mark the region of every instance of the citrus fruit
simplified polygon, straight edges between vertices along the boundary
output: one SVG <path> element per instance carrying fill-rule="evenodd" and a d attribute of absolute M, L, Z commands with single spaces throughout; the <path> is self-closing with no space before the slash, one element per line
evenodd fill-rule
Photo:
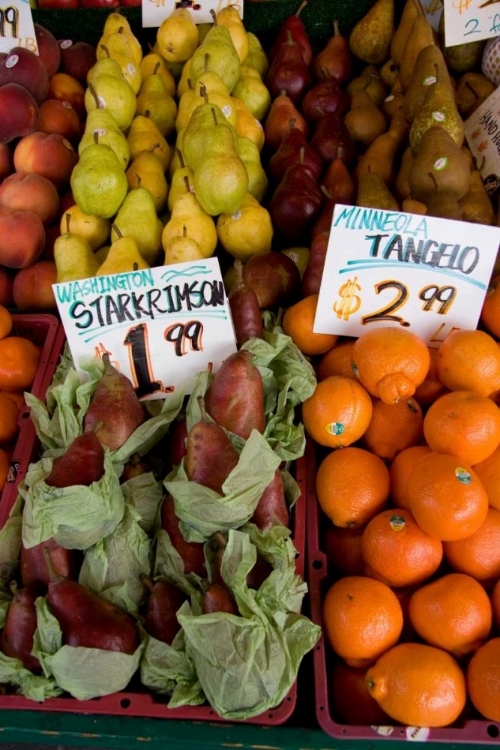
<path fill-rule="evenodd" d="M 336 526 L 351 528 L 364 525 L 383 508 L 388 499 L 390 482 L 388 470 L 380 458 L 362 448 L 349 447 L 339 451 L 332 451 L 320 463 L 316 476 L 316 490 L 319 503 L 323 511 Z"/>
<path fill-rule="evenodd" d="M 491 282 L 489 286 L 484 300 L 480 318 L 483 324 L 493 336 L 500 338 L 500 276 L 496 276 Z"/>
<path fill-rule="evenodd" d="M 484 396 L 488 396 L 500 388 L 500 350 L 495 341 L 489 334 L 478 330 L 457 330 L 451 332 L 442 343 L 438 350 L 437 361 L 437 373 L 440 381 L 448 388 L 455 391 L 473 391 Z"/>
<path fill-rule="evenodd" d="M 284 333 L 290 337 L 301 352 L 306 355 L 317 355 L 322 354 L 329 350 L 335 343 L 338 337 L 332 334 L 315 333 L 313 329 L 319 295 L 309 295 L 288 308 L 283 317 L 282 326 Z"/>
<path fill-rule="evenodd" d="M 14 336 L 10 336 L 0 340 L 0 389 L 10 391 L 22 391 L 30 388 L 34 380 L 36 373 L 40 355 L 39 350 L 30 340 L 20 337 Z"/>
<path fill-rule="evenodd" d="M 19 413 L 19 409 L 15 402 L 5 393 L 0 392 L 0 445 L 2 446 L 14 439 L 17 433 L 17 425 Z"/>
<path fill-rule="evenodd" d="M 426 406 L 432 403 L 441 395 L 446 391 L 445 387 L 438 378 L 437 371 L 437 349 L 429 347 L 430 363 L 428 372 L 423 382 L 417 388 L 414 395 L 415 400 L 422 406 Z"/>
<path fill-rule="evenodd" d="M 466 699 L 465 678 L 458 664 L 452 656 L 443 650 L 425 644 L 411 643 L 402 643 L 386 651 L 367 672 L 366 678 L 369 691 L 386 713 L 395 720 L 407 725 L 421 727 L 443 727 L 452 723 L 458 718 L 464 707 Z"/>
<path fill-rule="evenodd" d="M 423 341 L 414 334 L 404 329 L 392 327 L 376 329 L 363 333 L 355 342 L 352 353 L 354 373 L 370 394 L 388 403 L 395 403 L 401 399 L 409 399 L 424 380 L 429 370 L 430 360 L 429 350 Z"/>
<path fill-rule="evenodd" d="M 443 554 L 442 542 L 426 533 L 419 527 L 410 511 L 396 508 L 382 511 L 369 521 L 364 531 L 362 539 L 362 554 L 366 565 L 365 573 L 393 587 L 413 586 L 421 583 L 431 576 L 439 567 Z"/>
<path fill-rule="evenodd" d="M 390 496 L 394 507 L 409 509 L 409 501 L 407 491 L 407 484 L 410 473 L 418 462 L 425 456 L 431 452 L 430 447 L 422 445 L 423 446 L 413 446 L 402 451 L 396 455 L 389 468 L 390 480 Z"/>
<path fill-rule="evenodd" d="M 331 376 L 317 384 L 314 392 L 302 405 L 302 420 L 306 430 L 313 439 L 321 445 L 332 448 L 339 448 L 348 446 L 357 441 L 365 432 L 371 419 L 373 409 L 370 397 L 366 391 L 357 381 L 340 376 Z"/>
<path fill-rule="evenodd" d="M 473 469 L 479 477 L 487 493 L 488 497 L 489 505 L 497 510 L 500 510 L 500 446 L 489 456 L 484 460 L 473 465 Z"/>
<path fill-rule="evenodd" d="M 423 417 L 421 408 L 414 398 L 406 400 L 401 400 L 394 404 L 388 404 L 379 399 L 373 399 L 373 411 L 371 420 L 362 438 L 363 445 L 372 452 L 384 460 L 392 461 L 397 454 L 403 450 L 419 443 L 423 438 Z"/>
<path fill-rule="evenodd" d="M 432 451 L 453 455 L 463 462 L 472 465 L 479 463 L 489 457 L 500 444 L 500 408 L 490 399 L 471 391 L 455 391 L 441 396 L 429 408 L 424 420 L 423 430 L 426 441 Z"/>
<path fill-rule="evenodd" d="M 372 663 L 383 653 L 397 642 L 403 626 L 403 616 L 401 607 L 397 598 L 390 588 L 381 582 L 370 578 L 357 576 L 347 576 L 334 583 L 328 591 L 323 604 L 323 622 L 325 633 L 334 651 L 353 667 L 365 667 Z"/>
<path fill-rule="evenodd" d="M 409 602 L 409 617 L 415 630 L 421 638 L 429 644 L 443 649 L 459 656 L 475 651 L 486 639 L 490 633 L 492 622 L 492 608 L 488 595 L 480 583 L 468 575 L 457 573 L 451 573 L 423 586 L 413 593 Z"/>
<path fill-rule="evenodd" d="M 469 536 L 479 529 L 486 518 L 488 510 L 488 501 L 486 492 L 476 474 L 469 466 L 462 464 L 453 456 L 431 452 L 416 465 L 410 474 L 407 485 L 410 508 L 419 526 L 429 534 L 443 541 L 454 541 Z"/>
<path fill-rule="evenodd" d="M 500 721 L 500 638 L 496 637 L 488 641 L 479 648 L 470 660 L 467 671 L 467 688 L 470 699 L 478 712 L 491 721 Z"/>
<path fill-rule="evenodd" d="M 489 508 L 484 522 L 475 532 L 462 540 L 444 542 L 444 555 L 449 565 L 455 570 L 469 575 L 481 582 L 488 582 L 500 578 L 500 511 Z"/>
<path fill-rule="evenodd" d="M 12 317 L 10 313 L 6 307 L 0 304 L 0 340 L 6 337 L 12 332 L 13 322 Z"/>
<path fill-rule="evenodd" d="M 354 379 L 355 377 L 352 368 L 352 351 L 355 339 L 349 339 L 336 342 L 332 348 L 322 356 L 317 365 L 316 369 L 318 380 L 323 380 L 327 377 L 333 375 L 339 375 Z"/>

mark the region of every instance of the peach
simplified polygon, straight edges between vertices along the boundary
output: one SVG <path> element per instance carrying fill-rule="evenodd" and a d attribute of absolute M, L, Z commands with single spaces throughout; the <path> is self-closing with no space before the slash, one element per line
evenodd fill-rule
<path fill-rule="evenodd" d="M 0 264 L 10 268 L 24 268 L 34 263 L 39 257 L 44 249 L 45 237 L 45 232 L 43 224 L 38 215 L 30 211 L 19 211 L 9 214 L 0 209 Z"/>
<path fill-rule="evenodd" d="M 23 86 L 17 83 L 8 83 L 4 85 L 0 85 L 0 143 L 8 143 L 14 139 L 20 137 L 30 134 L 36 130 L 39 116 L 39 109 L 37 103 L 31 93 Z"/>
<path fill-rule="evenodd" d="M 88 71 L 96 64 L 96 50 L 89 42 L 79 41 L 75 43 L 69 39 L 59 40 L 61 59 L 61 72 L 66 73 L 76 79 L 86 88 L 87 82 L 87 77 Z"/>
<path fill-rule="evenodd" d="M 41 174 L 52 182 L 58 190 L 67 188 L 73 168 L 77 162 L 78 156 L 75 150 L 69 141 L 59 134 L 47 134 L 40 131 L 36 131 L 18 141 L 14 154 L 14 168 L 19 172 Z"/>
<path fill-rule="evenodd" d="M 38 23 L 34 23 L 34 26 L 39 56 L 46 70 L 48 77 L 52 76 L 58 71 L 61 60 L 61 51 L 58 42 L 52 33 L 47 29 Z"/>
<path fill-rule="evenodd" d="M 0 305 L 6 307 L 10 307 L 14 305 L 13 291 L 14 273 L 9 269 L 0 266 Z"/>
<path fill-rule="evenodd" d="M 58 99 L 62 101 L 66 101 L 71 104 L 82 121 L 86 116 L 86 111 L 84 101 L 85 90 L 79 81 L 66 73 L 58 72 L 49 78 L 49 85 L 46 99 Z"/>
<path fill-rule="evenodd" d="M 80 136 L 80 120 L 72 105 L 68 102 L 55 99 L 47 99 L 39 106 L 39 115 L 38 129 L 47 133 L 58 133 L 73 143 L 79 142 Z"/>
<path fill-rule="evenodd" d="M 13 292 L 14 301 L 16 306 L 19 310 L 34 310 L 39 311 L 50 310 L 56 308 L 56 302 L 52 287 L 57 281 L 57 272 L 54 260 L 39 260 L 30 266 L 19 271 L 14 279 Z"/>
<path fill-rule="evenodd" d="M 39 105 L 47 96 L 49 85 L 49 81 L 47 72 L 39 56 L 30 50 L 20 47 L 13 47 L 6 58 L 0 61 L 0 86 L 10 83 L 15 83 L 20 85 L 29 91 Z"/>
<path fill-rule="evenodd" d="M 59 195 L 53 183 L 45 177 L 36 173 L 25 174 L 15 173 L 5 179 L 0 186 L 0 206 L 10 212 L 21 211 L 32 211 L 38 215 L 44 224 L 50 224 L 57 218 L 59 209 Z"/>

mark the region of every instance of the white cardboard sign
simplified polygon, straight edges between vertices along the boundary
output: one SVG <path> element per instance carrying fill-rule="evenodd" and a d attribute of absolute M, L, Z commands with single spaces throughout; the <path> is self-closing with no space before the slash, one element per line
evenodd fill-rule
<path fill-rule="evenodd" d="M 500 242 L 500 228 L 419 215 L 353 206 L 336 205 L 334 212 L 314 327 L 315 332 L 357 337 L 370 328 L 399 325 L 412 331 L 432 346 L 438 346 L 454 328 L 476 328 Z"/>
<path fill-rule="evenodd" d="M 464 43 L 474 42 L 500 35 L 500 8 L 498 0 L 444 0 L 445 28 L 445 46 L 449 47 Z"/>
<path fill-rule="evenodd" d="M 215 370 L 223 360 L 236 351 L 234 331 L 218 261 L 215 258 L 87 279 L 52 285 L 75 366 L 81 377 L 86 378 L 80 366 L 86 359 L 108 353 L 113 364 L 131 380 L 141 401 L 160 398 L 180 387 L 186 394 L 192 391 L 195 375 L 212 364 Z"/>
<path fill-rule="evenodd" d="M 440 22 L 444 7 L 443 6 L 443 2 L 440 0 L 423 0 L 422 5 L 425 14 L 429 22 L 435 31 L 438 32 L 439 30 Z"/>
<path fill-rule="evenodd" d="M 229 0 L 142 0 L 142 25 L 144 28 L 149 27 L 159 27 L 164 19 L 168 17 L 172 12 L 178 8 L 187 8 L 189 11 L 193 20 L 196 24 L 207 23 L 213 23 L 213 18 L 210 11 L 213 10 L 217 13 L 225 7 L 229 5 L 237 10 L 241 18 L 243 18 L 243 10 L 244 4 L 243 0 L 239 0 L 234 3 Z"/>
<path fill-rule="evenodd" d="M 467 142 L 488 193 L 492 196 L 500 186 L 500 88 L 494 91 L 472 114 L 465 122 L 464 129 Z"/>
<path fill-rule="evenodd" d="M 28 0 L 10 0 L 7 2 L 0 2 L 0 52 L 8 52 L 15 47 L 24 47 L 38 54 L 38 48 L 30 4 Z"/>

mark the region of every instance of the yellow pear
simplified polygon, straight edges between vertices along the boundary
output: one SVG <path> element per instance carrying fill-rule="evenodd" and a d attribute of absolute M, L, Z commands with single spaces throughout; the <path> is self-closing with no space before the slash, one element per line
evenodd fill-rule
<path fill-rule="evenodd" d="M 168 61 L 176 63 L 180 62 L 184 62 L 190 58 L 198 46 L 199 42 L 199 36 L 198 29 L 192 18 L 188 9 L 184 8 L 177 8 L 166 18 L 162 21 L 157 33 L 157 43 L 163 58 Z"/>
<path fill-rule="evenodd" d="M 123 15 L 117 12 L 115 12 L 108 15 L 105 22 L 101 39 L 103 41 L 111 34 L 117 32 L 126 36 L 129 42 L 135 64 L 140 65 L 142 58 L 142 48 L 140 43 L 133 33 L 127 18 Z"/>
<path fill-rule="evenodd" d="M 61 218 L 60 227 L 61 235 L 67 231 L 68 221 L 70 221 L 72 233 L 77 235 L 87 241 L 93 252 L 101 247 L 107 240 L 110 234 L 111 223 L 108 219 L 101 217 L 90 215 L 85 213 L 75 204 L 67 209 Z"/>
<path fill-rule="evenodd" d="M 241 63 L 245 60 L 249 53 L 249 43 L 247 33 L 238 12 L 235 7 L 228 5 L 218 12 L 216 16 L 216 24 L 219 26 L 225 26 L 229 32 L 234 46 Z"/>
<path fill-rule="evenodd" d="M 167 94 L 173 97 L 176 95 L 176 85 L 174 77 L 167 67 L 164 59 L 158 54 L 154 53 L 150 53 L 141 60 L 140 68 L 143 82 L 151 75 L 155 74 L 160 76 L 162 78 Z"/>
<path fill-rule="evenodd" d="M 135 159 L 142 151 L 149 151 L 159 158 L 165 171 L 167 170 L 170 163 L 171 155 L 170 148 L 166 140 L 159 130 L 155 123 L 149 118 L 142 115 L 137 115 L 132 121 L 128 134 L 127 139 L 130 148 L 131 160 Z"/>
<path fill-rule="evenodd" d="M 400 68 L 403 52 L 411 30 L 414 21 L 418 13 L 417 6 L 415 0 L 406 0 L 398 27 L 397 28 L 391 43 L 391 58 L 395 65 Z"/>
<path fill-rule="evenodd" d="M 214 221 L 201 207 L 194 194 L 190 190 L 188 186 L 183 195 L 178 198 L 173 206 L 171 216 L 163 230 L 161 240 L 164 251 L 173 237 L 180 237 L 184 235 L 184 227 L 186 227 L 186 235 L 197 242 L 204 257 L 207 258 L 213 255 L 217 244 L 217 233 Z"/>
<path fill-rule="evenodd" d="M 179 197 L 180 197 L 185 193 L 187 189 L 194 193 L 193 181 L 194 173 L 192 169 L 185 165 L 181 153 L 180 156 L 182 165 L 177 169 L 173 175 L 170 190 L 169 190 L 167 206 L 169 211 L 172 212 L 174 206 Z"/>
<path fill-rule="evenodd" d="M 113 230 L 118 235 L 118 239 L 115 240 L 110 247 L 102 264 L 98 269 L 95 275 L 98 276 L 130 272 L 130 271 L 149 268 L 149 266 L 140 254 L 136 241 L 131 236 L 124 236 L 119 232 L 118 228 L 113 225 Z"/>
<path fill-rule="evenodd" d="M 206 257 L 201 250 L 199 245 L 195 239 L 187 236 L 187 228 L 183 225 L 183 235 L 172 237 L 167 243 L 165 249 L 165 254 L 164 265 L 167 265 L 198 260 L 202 260 Z"/>
<path fill-rule="evenodd" d="M 66 217 L 66 231 L 57 238 L 54 244 L 54 260 L 57 272 L 57 283 L 73 281 L 93 277 L 98 269 L 98 263 L 88 242 L 84 239 L 70 231 L 70 222 L 71 218 L 68 214 Z"/>
<path fill-rule="evenodd" d="M 224 249 L 234 257 L 244 262 L 254 255 L 258 255 L 270 252 L 271 248 L 273 232 L 271 218 L 268 211 L 248 192 L 242 202 L 240 209 L 235 214 L 220 214 L 217 220 L 217 235 Z"/>
<path fill-rule="evenodd" d="M 169 190 L 168 184 L 163 167 L 162 163 L 158 157 L 153 153 L 148 151 L 141 151 L 132 162 L 125 172 L 130 190 L 140 187 L 146 188 L 151 194 L 154 201 L 156 212 L 159 213 L 164 208 Z"/>
<path fill-rule="evenodd" d="M 390 57 L 391 44 L 394 34 L 394 0 L 376 0 L 365 15 L 356 23 L 349 36 L 349 46 L 354 55 L 365 62 L 376 65 L 383 63 Z"/>
<path fill-rule="evenodd" d="M 236 97 L 231 96 L 231 99 L 237 111 L 237 119 L 235 129 L 239 136 L 246 137 L 253 141 L 257 148 L 261 151 L 265 142 L 265 136 L 263 128 L 261 124 L 251 113 L 243 102 Z"/>
<path fill-rule="evenodd" d="M 142 79 L 140 65 L 134 56 L 129 39 L 123 34 L 119 32 L 115 32 L 99 42 L 96 51 L 96 56 L 98 60 L 108 57 L 116 61 L 120 66 L 124 78 L 129 83 L 135 94 L 137 94 L 140 88 Z"/>
<path fill-rule="evenodd" d="M 190 76 L 191 74 L 191 58 L 189 58 L 183 65 L 182 71 L 179 79 L 177 83 L 177 97 L 180 98 L 188 90 L 193 87 L 193 81 Z"/>
<path fill-rule="evenodd" d="M 183 139 L 186 128 L 182 128 L 177 134 L 177 136 L 168 172 L 170 179 L 172 179 L 174 174 L 180 167 L 184 166 L 183 151 Z"/>
<path fill-rule="evenodd" d="M 100 267 L 104 262 L 105 261 L 110 249 L 111 245 L 105 245 L 94 252 L 94 255 L 98 262 L 98 267 Z"/>

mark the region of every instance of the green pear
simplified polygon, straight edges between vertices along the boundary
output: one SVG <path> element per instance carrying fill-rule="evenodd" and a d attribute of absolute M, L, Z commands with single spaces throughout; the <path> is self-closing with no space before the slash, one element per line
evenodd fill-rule
<path fill-rule="evenodd" d="M 168 69 L 165 60 L 158 54 L 151 52 L 143 58 L 140 66 L 143 83 L 150 75 L 159 75 L 162 79 L 165 85 L 166 90 L 169 95 L 173 97 L 176 95 L 176 85 L 174 77 Z"/>
<path fill-rule="evenodd" d="M 95 144 L 95 138 L 94 134 L 97 133 L 100 145 L 101 144 L 110 146 L 118 158 L 124 169 L 126 169 L 130 159 L 130 151 L 127 140 L 123 133 L 119 128 L 113 115 L 107 109 L 97 109 L 91 111 L 87 117 L 84 134 L 79 144 L 78 149 L 79 155 L 89 146 Z"/>
<path fill-rule="evenodd" d="M 129 39 L 122 33 L 116 32 L 109 35 L 98 43 L 96 54 L 97 59 L 108 57 L 115 60 L 119 65 L 125 79 L 129 84 L 136 95 L 140 89 L 142 77 L 140 68 L 134 56 Z"/>
<path fill-rule="evenodd" d="M 245 66 L 254 68 L 260 75 L 264 79 L 269 69 L 269 64 L 267 56 L 263 47 L 260 41 L 254 33 L 247 31 L 247 35 L 249 46 L 249 53 L 243 62 Z"/>
<path fill-rule="evenodd" d="M 214 253 L 217 243 L 217 234 L 214 221 L 203 209 L 191 189 L 187 178 L 185 178 L 186 187 L 173 206 L 171 215 L 162 232 L 162 246 L 165 251 L 172 238 L 186 236 L 196 241 L 204 257 L 209 257 Z"/>
<path fill-rule="evenodd" d="M 205 38 L 203 42 L 196 50 L 192 56 L 190 66 L 190 78 L 195 83 L 201 75 L 209 70 L 217 73 L 228 89 L 230 93 L 239 78 L 240 70 L 240 59 L 232 41 L 230 33 L 226 27 L 214 25 Z"/>
<path fill-rule="evenodd" d="M 122 236 L 116 225 L 112 224 L 112 232 L 119 237 L 111 245 L 104 261 L 96 272 L 96 276 L 108 275 L 120 273 L 124 273 L 140 269 L 150 268 L 139 251 L 136 241 L 131 236 Z"/>
<path fill-rule="evenodd" d="M 168 93 L 163 80 L 160 75 L 154 74 L 146 78 L 142 84 L 137 99 L 137 113 L 150 118 L 156 125 L 163 136 L 167 137 L 175 128 L 177 112 L 177 106 L 175 100 Z"/>
<path fill-rule="evenodd" d="M 215 124 L 219 123 L 224 124 L 224 129 L 219 132 L 219 136 L 222 135 L 230 148 L 234 149 L 235 145 L 234 132 L 230 126 L 226 124 L 226 120 L 223 113 L 218 106 L 210 103 L 206 103 L 196 108 L 193 113 L 183 135 L 182 142 L 182 153 L 186 164 L 194 170 L 202 163 L 209 146 L 210 139 L 214 134 Z"/>
<path fill-rule="evenodd" d="M 143 151 L 149 151 L 159 158 L 165 171 L 168 169 L 171 157 L 170 148 L 166 140 L 152 119 L 143 115 L 138 115 L 132 120 L 127 138 L 130 148 L 131 158 L 134 159 Z"/>
<path fill-rule="evenodd" d="M 123 79 L 123 73 L 118 62 L 108 57 L 104 57 L 98 60 L 95 64 L 89 71 L 87 75 L 87 83 L 93 83 L 98 78 L 102 76 L 108 76 L 115 77 L 119 79 Z"/>
<path fill-rule="evenodd" d="M 122 164 L 110 146 L 100 144 L 96 135 L 96 142 L 83 151 L 77 164 L 73 170 L 71 177 L 70 184 L 75 201 L 84 213 L 105 218 L 109 218 L 115 215 L 120 207 L 127 193 L 128 185 Z"/>
<path fill-rule="evenodd" d="M 114 117 L 120 130 L 125 130 L 130 126 L 136 110 L 136 96 L 130 84 L 122 77 L 106 74 L 99 74 L 96 78 L 95 73 L 89 82 L 84 98 L 87 114 L 96 109 L 107 109 Z"/>
<path fill-rule="evenodd" d="M 126 172 L 127 181 L 130 189 L 141 187 L 146 188 L 152 195 L 155 205 L 156 212 L 158 213 L 164 208 L 169 189 L 162 163 L 155 154 L 147 151 L 143 151 L 135 157 Z"/>
<path fill-rule="evenodd" d="M 248 109 L 257 120 L 262 121 L 266 115 L 271 105 L 271 99 L 269 91 L 262 80 L 259 74 L 252 68 L 243 64 L 240 69 L 240 76 L 231 94 L 237 97 L 244 102 Z"/>
<path fill-rule="evenodd" d="M 155 204 L 151 194 L 144 186 L 130 190 L 125 198 L 115 218 L 111 231 L 111 239 L 113 243 L 119 238 L 118 231 L 124 237 L 131 237 L 135 240 L 140 253 L 146 262 L 151 266 L 157 264 L 160 258 L 162 225 L 156 214 Z"/>
<path fill-rule="evenodd" d="M 57 238 L 54 244 L 54 260 L 57 272 L 57 283 L 73 281 L 94 276 L 98 268 L 98 262 L 88 242 L 77 234 L 70 231 L 71 221 L 71 217 L 67 214 L 66 219 L 67 224 L 66 231 Z"/>

